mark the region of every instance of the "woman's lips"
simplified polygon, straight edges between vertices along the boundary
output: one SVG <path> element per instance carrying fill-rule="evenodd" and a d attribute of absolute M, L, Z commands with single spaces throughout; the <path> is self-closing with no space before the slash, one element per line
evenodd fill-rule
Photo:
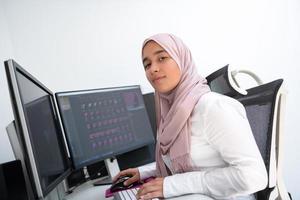
<path fill-rule="evenodd" d="M 165 76 L 161 76 L 153 79 L 153 83 L 155 83 L 159 81 L 164 78 L 165 78 Z"/>

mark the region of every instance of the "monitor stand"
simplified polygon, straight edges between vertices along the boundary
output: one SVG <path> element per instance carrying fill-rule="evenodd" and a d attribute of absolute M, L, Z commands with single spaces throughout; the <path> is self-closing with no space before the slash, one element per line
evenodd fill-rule
<path fill-rule="evenodd" d="M 103 177 L 99 179 L 92 184 L 95 186 L 104 185 L 108 185 L 112 184 L 112 178 L 117 175 L 120 171 L 120 169 L 116 158 L 108 158 L 104 160 L 106 167 L 106 168 L 108 172 L 108 176 Z"/>

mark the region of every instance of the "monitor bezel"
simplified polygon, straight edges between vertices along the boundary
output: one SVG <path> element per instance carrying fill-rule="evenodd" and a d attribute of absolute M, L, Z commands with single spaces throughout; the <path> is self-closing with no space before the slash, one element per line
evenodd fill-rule
<path fill-rule="evenodd" d="M 115 157 L 120 156 L 123 154 L 143 147 L 147 146 L 151 144 L 155 144 L 155 139 L 153 135 L 152 141 L 148 141 L 146 142 L 131 148 L 129 148 L 125 150 L 111 153 L 104 156 L 98 157 L 97 159 L 89 161 L 79 164 L 75 164 L 73 157 L 73 153 L 70 142 L 69 141 L 69 136 L 66 130 L 64 120 L 62 116 L 61 109 L 62 109 L 58 99 L 60 97 L 75 95 L 82 94 L 87 94 L 97 92 L 103 92 L 114 91 L 130 89 L 138 89 L 143 99 L 143 93 L 142 95 L 141 88 L 139 85 L 128 85 L 126 86 L 110 87 L 100 88 L 90 89 L 78 90 L 59 92 L 55 93 L 56 101 L 56 102 L 58 106 L 58 113 L 60 114 L 60 118 L 62 123 L 63 130 L 65 134 L 66 138 L 68 142 L 67 143 L 70 154 L 71 160 L 72 160 L 73 168 L 76 170 L 81 168 L 95 163 L 110 158 L 117 158 Z M 144 108 L 145 106 L 146 116 L 148 119 L 151 130 L 153 132 L 149 117 L 147 113 L 147 111 L 144 100 L 143 100 Z"/>
<path fill-rule="evenodd" d="M 23 144 L 23 151 L 27 168 L 34 194 L 40 198 L 44 198 L 48 194 L 64 179 L 71 173 L 71 166 L 70 159 L 67 153 L 67 147 L 63 138 L 62 129 L 59 123 L 58 115 L 57 110 L 55 106 L 55 98 L 52 92 L 43 84 L 34 77 L 17 63 L 11 59 L 4 62 L 5 66 L 8 84 L 9 91 L 16 125 L 16 129 L 19 139 Z M 20 92 L 19 85 L 16 75 L 17 72 L 22 74 L 24 76 L 30 81 L 49 95 L 52 101 L 53 109 L 53 114 L 57 123 L 57 128 L 60 132 L 59 137 L 61 137 L 62 146 L 64 155 L 63 156 L 67 164 L 67 170 L 63 173 L 55 180 L 45 188 L 43 189 L 40 182 L 40 177 L 36 163 L 31 141 L 29 131 L 27 124 Z"/>

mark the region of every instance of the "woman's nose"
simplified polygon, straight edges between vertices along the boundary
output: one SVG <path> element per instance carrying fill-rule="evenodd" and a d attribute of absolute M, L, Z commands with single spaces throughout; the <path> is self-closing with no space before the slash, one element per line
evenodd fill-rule
<path fill-rule="evenodd" d="M 154 73 L 159 71 L 159 66 L 158 65 L 153 63 L 150 70 L 151 70 L 151 73 Z"/>

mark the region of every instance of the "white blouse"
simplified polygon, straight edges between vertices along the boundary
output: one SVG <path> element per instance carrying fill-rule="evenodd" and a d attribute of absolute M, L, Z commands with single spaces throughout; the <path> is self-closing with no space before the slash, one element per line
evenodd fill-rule
<path fill-rule="evenodd" d="M 260 190 L 264 189 L 267 184 L 267 174 L 265 166 L 251 130 L 243 105 L 234 99 L 214 92 L 209 92 L 202 96 L 196 105 L 191 115 L 191 159 L 194 165 L 202 170 L 177 174 L 173 174 L 173 170 L 169 158 L 168 154 L 163 156 L 164 161 L 171 171 L 173 175 L 164 178 L 163 191 L 165 198 L 187 194 L 196 193 L 203 194 L 218 199 L 232 199 L 239 196 L 245 196 Z M 142 179 L 155 175 L 156 164 L 154 163 L 139 168 L 140 175 Z"/>

